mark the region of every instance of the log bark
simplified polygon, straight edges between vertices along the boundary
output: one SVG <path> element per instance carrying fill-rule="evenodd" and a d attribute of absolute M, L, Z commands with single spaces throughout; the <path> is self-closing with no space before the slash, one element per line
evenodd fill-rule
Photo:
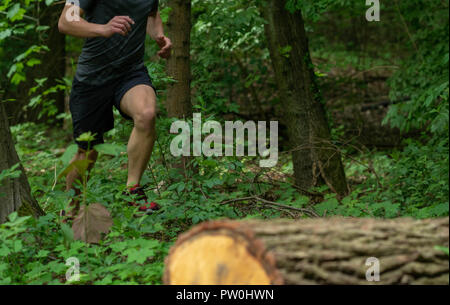
<path fill-rule="evenodd" d="M 15 211 L 19 211 L 19 214 L 24 215 L 32 215 L 34 218 L 45 214 L 31 194 L 31 190 L 23 167 L 21 164 L 19 168 L 22 173 L 20 177 L 16 179 L 7 179 L 4 181 L 0 181 L 0 223 L 5 222 L 8 215 Z M 0 173 L 4 170 L 9 169 L 20 162 L 19 158 L 15 149 L 12 137 L 10 132 L 8 119 L 5 112 L 4 103 L 0 103 Z"/>
<path fill-rule="evenodd" d="M 164 284 L 294 284 L 358 284 L 449 284 L 449 258 L 447 253 L 436 247 L 449 247 L 449 219 L 416 220 L 404 218 L 392 220 L 332 218 L 330 219 L 308 219 L 297 221 L 284 220 L 270 221 L 217 221 L 200 224 L 181 236 L 171 249 L 165 263 Z M 378 258 L 380 281 L 368 281 L 366 276 L 372 265 L 366 265 L 368 258 Z"/>
<path fill-rule="evenodd" d="M 292 156 L 293 160 L 295 181 L 298 186 L 307 189 L 325 183 L 338 195 L 345 196 L 349 191 L 339 151 L 332 145 L 330 131 L 320 93 L 316 80 L 314 69 L 309 51 L 308 42 L 301 13 L 298 9 L 294 14 L 286 10 L 286 0 L 269 0 L 261 3 L 261 10 L 267 22 L 265 29 L 269 49 L 281 99 L 284 123 L 287 127 L 289 140 L 293 151 Z"/>

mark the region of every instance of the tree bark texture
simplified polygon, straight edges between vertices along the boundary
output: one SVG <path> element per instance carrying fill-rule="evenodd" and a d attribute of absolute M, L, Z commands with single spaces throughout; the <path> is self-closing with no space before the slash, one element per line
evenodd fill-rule
<path fill-rule="evenodd" d="M 331 218 L 329 219 L 317 219 L 262 221 L 217 221 L 200 224 L 181 236 L 171 250 L 165 264 L 164 283 L 169 284 L 337 284 L 389 284 L 449 284 L 449 258 L 447 253 L 436 247 L 449 247 L 449 218 L 418 220 L 404 218 L 391 220 Z M 376 258 L 379 263 L 379 281 L 368 281 L 366 275 L 376 275 L 369 269 L 374 266 L 370 258 Z"/>
<path fill-rule="evenodd" d="M 190 57 L 191 13 L 191 0 L 170 0 L 167 5 L 172 9 L 169 16 L 168 22 L 166 26 L 167 32 L 167 36 L 171 38 L 173 45 L 173 52 L 171 57 L 167 62 L 167 69 L 168 75 L 174 79 L 175 83 L 170 84 L 167 93 L 167 100 L 166 105 L 169 117 L 173 117 L 182 119 L 192 117 L 191 90 L 190 86 L 191 82 Z"/>
<path fill-rule="evenodd" d="M 20 209 L 21 214 L 29 214 L 35 217 L 44 215 L 44 211 L 40 207 L 31 194 L 31 190 L 23 167 L 21 165 L 19 169 L 22 173 L 20 177 L 15 179 L 7 179 L 3 181 L 0 181 L 0 223 L 5 222 L 8 215 Z M 0 103 L 0 173 L 4 170 L 9 169 L 20 162 L 19 158 L 15 149 L 12 137 L 10 131 L 8 121 L 3 103 Z"/>
<path fill-rule="evenodd" d="M 286 0 L 266 0 L 261 9 L 267 22 L 265 29 L 269 49 L 280 93 L 282 106 L 284 110 L 283 117 L 288 130 L 288 135 L 292 150 L 295 180 L 297 185 L 306 189 L 326 182 L 330 189 L 340 195 L 346 195 L 349 191 L 342 163 L 340 154 L 332 144 L 328 123 L 317 84 L 309 50 L 308 43 L 301 12 L 291 13 L 285 9 Z"/>

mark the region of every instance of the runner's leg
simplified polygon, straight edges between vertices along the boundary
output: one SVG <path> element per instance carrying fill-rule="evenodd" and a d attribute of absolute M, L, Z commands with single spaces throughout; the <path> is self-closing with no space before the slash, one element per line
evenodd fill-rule
<path fill-rule="evenodd" d="M 155 128 L 156 120 L 156 95 L 154 89 L 147 85 L 137 85 L 128 91 L 123 97 L 120 103 L 121 111 L 132 118 L 134 122 L 134 127 L 128 143 L 128 177 L 127 186 L 134 186 L 139 183 L 151 157 L 156 137 L 156 132 Z"/>

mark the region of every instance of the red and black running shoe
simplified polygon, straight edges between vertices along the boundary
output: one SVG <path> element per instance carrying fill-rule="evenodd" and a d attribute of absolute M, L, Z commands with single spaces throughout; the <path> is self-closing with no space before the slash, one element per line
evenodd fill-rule
<path fill-rule="evenodd" d="M 156 203 L 154 202 L 149 202 L 144 190 L 140 185 L 136 185 L 128 190 L 127 192 L 124 192 L 124 195 L 127 195 L 135 199 L 127 203 L 131 206 L 138 207 L 139 207 L 139 211 L 144 212 L 148 214 L 150 214 L 156 211 L 160 210 L 161 207 Z"/>

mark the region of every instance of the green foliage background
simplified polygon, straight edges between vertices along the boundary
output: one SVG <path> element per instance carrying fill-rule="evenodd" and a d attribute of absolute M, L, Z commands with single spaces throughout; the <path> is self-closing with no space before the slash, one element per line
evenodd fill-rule
<path fill-rule="evenodd" d="M 385 150 L 364 148 L 356 150 L 347 143 L 341 127 L 332 122 L 334 139 L 342 151 L 347 175 L 352 182 L 352 193 L 341 201 L 324 186 L 301 194 L 292 184 L 292 163 L 288 154 L 282 152 L 278 168 L 259 171 L 256 158 L 195 158 L 199 171 L 185 176 L 167 166 L 172 160 L 168 150 L 171 137 L 168 132 L 172 120 L 167 118 L 164 108 L 164 92 L 171 79 L 166 75 L 164 62 L 155 60 L 156 45 L 148 40 L 146 62 L 159 93 L 158 141 L 151 162 L 143 180 L 149 197 L 164 206 L 164 212 L 134 219 L 134 209 L 126 206 L 122 194 L 126 179 L 126 141 L 132 126 L 117 119 L 116 129 L 107 134 L 107 144 L 99 147 L 100 159 L 88 184 L 87 200 L 105 204 L 114 216 L 113 229 L 99 245 L 86 245 L 73 239 L 70 228 L 61 224 L 58 214 L 75 194 L 63 191 L 63 182 L 56 177 L 68 164 L 76 148 L 71 144 L 71 131 L 56 127 L 53 122 L 41 124 L 25 123 L 11 127 L 18 152 L 26 168 L 33 193 L 48 215 L 37 220 L 12 214 L 9 222 L 0 226 L 0 284 L 65 284 L 66 258 L 77 257 L 81 263 L 81 284 L 160 284 L 164 258 L 178 234 L 205 220 L 224 218 L 301 218 L 309 216 L 295 209 L 308 209 L 320 216 L 376 217 L 381 218 L 408 217 L 423 218 L 448 216 L 449 184 L 448 136 L 449 116 L 449 34 L 448 1 L 432 1 L 420 0 L 382 2 L 381 21 L 368 24 L 364 19 L 366 8 L 365 1 L 329 0 L 310 1 L 290 0 L 286 8 L 292 11 L 301 9 L 305 18 L 312 53 L 321 87 L 327 89 L 355 81 L 332 78 L 333 69 L 350 66 L 357 71 L 364 71 L 376 66 L 395 66 L 388 80 L 389 98 L 393 103 L 383 123 L 400 129 L 405 138 L 401 146 Z M 244 115 L 242 106 L 247 105 L 253 114 L 270 112 L 275 118 L 279 102 L 264 34 L 264 21 L 258 11 L 259 1 L 227 0 L 193 1 L 192 62 L 194 108 L 202 113 L 204 118 L 224 121 L 228 114 Z M 38 5 L 51 5 L 54 1 L 22 0 L 18 1 L 2 0 L 0 6 L 0 97 L 7 90 L 13 90 L 27 78 L 27 69 L 40 64 L 36 54 L 50 51 L 45 44 L 29 45 L 29 38 L 41 35 L 45 38 L 46 28 L 40 26 L 33 17 Z M 30 91 L 29 108 L 37 103 L 49 105 L 46 95 L 37 90 L 46 76 L 36 80 L 36 89 Z M 256 198 L 227 204 L 230 200 L 249 196 L 270 199 L 293 209 L 275 209 Z M 82 40 L 67 37 L 67 52 L 75 58 L 82 45 Z M 73 74 L 72 69 L 56 90 L 69 91 Z M 0 181 L 18 175 L 16 168 L 0 173 Z M 53 113 L 48 107 L 43 110 L 59 119 L 71 119 L 67 114 Z M 348 35 L 356 24 L 362 25 L 360 37 Z M 163 2 L 162 15 L 166 21 L 169 9 Z M 406 136 L 411 129 L 419 132 L 414 138 Z M 358 98 L 337 103 L 362 103 Z M 7 106 L 14 101 L 1 100 Z M 357 87 L 358 92 L 367 88 Z"/>

